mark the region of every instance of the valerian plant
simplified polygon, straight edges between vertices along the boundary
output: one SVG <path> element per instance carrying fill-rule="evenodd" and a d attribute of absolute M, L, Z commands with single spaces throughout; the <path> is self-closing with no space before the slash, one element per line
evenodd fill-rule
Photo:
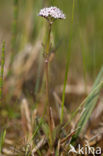
<path fill-rule="evenodd" d="M 51 47 L 51 32 L 53 23 L 58 19 L 65 19 L 66 17 L 64 13 L 58 8 L 53 6 L 50 7 L 41 9 L 38 15 L 39 16 L 40 16 L 46 19 L 48 23 L 48 35 L 46 43 L 44 47 L 44 57 L 45 67 L 46 83 L 46 94 L 47 98 L 48 110 L 48 114 L 49 120 L 48 124 L 49 122 L 50 132 L 50 144 L 52 147 L 52 130 L 50 120 L 51 120 L 50 117 L 50 108 L 49 93 L 49 85 L 48 70 L 49 59 Z"/>

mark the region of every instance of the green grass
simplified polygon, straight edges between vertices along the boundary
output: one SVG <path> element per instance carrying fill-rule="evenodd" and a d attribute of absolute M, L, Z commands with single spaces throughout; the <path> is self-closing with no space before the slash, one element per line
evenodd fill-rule
<path fill-rule="evenodd" d="M 72 18 L 70 28 L 71 26 L 71 30 L 69 42 L 69 49 L 68 47 L 69 51 L 68 49 L 67 61 L 65 75 L 64 84 L 62 98 L 61 112 L 60 120 L 61 124 L 63 123 L 64 111 L 65 96 L 65 91 L 67 82 L 69 67 L 70 62 L 71 48 L 71 43 L 73 36 L 73 32 L 72 34 L 73 30 L 73 26 L 74 16 L 75 4 L 75 0 L 73 0 L 72 14 Z"/>
<path fill-rule="evenodd" d="M 2 104 L 2 100 L 3 88 L 3 82 L 4 70 L 5 56 L 5 41 L 3 41 L 2 46 L 1 59 L 1 63 L 0 76 L 0 106 Z"/>
<path fill-rule="evenodd" d="M 16 54 L 18 48 L 17 45 L 17 39 L 18 25 L 18 9 L 19 11 L 18 4 L 18 0 L 13 0 L 13 17 L 12 30 L 12 35 L 11 48 L 12 51 L 10 61 L 10 67 L 12 65 L 14 58 Z"/>
<path fill-rule="evenodd" d="M 2 131 L 4 132 L 1 132 L 0 137 L 0 154 L 1 154 L 4 143 L 6 134 L 6 130 Z"/>
<path fill-rule="evenodd" d="M 90 93 L 86 98 L 81 104 L 80 106 L 77 110 L 81 108 L 84 104 L 84 106 L 85 110 L 81 117 L 80 118 L 79 123 L 78 121 L 77 127 L 79 128 L 75 135 L 75 138 L 77 138 L 80 134 L 84 128 L 90 117 L 93 111 L 93 110 L 95 107 L 97 103 L 97 101 L 99 97 L 100 92 L 103 87 L 103 67 L 102 67 L 95 81 L 91 91 Z M 79 111 L 75 111 L 77 112 Z"/>
<path fill-rule="evenodd" d="M 17 0 L 11 0 L 13 5 L 7 1 L 8 2 L 0 2 L 1 24 L 0 31 L 4 30 L 5 33 L 4 38 L 5 38 L 7 32 L 11 33 L 11 37 L 9 37 L 8 41 L 11 40 L 11 44 L 8 47 L 11 47 L 11 51 L 7 48 L 7 54 L 10 53 L 11 57 L 9 61 L 7 60 L 10 64 L 10 71 L 7 69 L 10 73 L 10 77 L 5 80 L 7 85 L 5 91 L 8 89 L 6 93 L 8 98 L 5 98 L 4 103 L 2 103 L 3 95 L 4 64 L 5 62 L 5 41 L 2 45 L 1 56 L 0 81 L 0 105 L 2 105 L 4 112 L 7 111 L 6 116 L 8 119 L 17 119 L 21 121 L 20 116 L 21 114 L 16 111 L 19 109 L 22 97 L 26 97 L 29 102 L 31 109 L 31 102 L 29 101 L 34 101 L 32 108 L 38 109 L 40 103 L 42 103 L 42 109 L 44 112 L 44 105 L 46 100 L 45 91 L 45 83 L 41 76 L 44 68 L 43 63 L 43 59 L 42 54 L 39 54 L 38 65 L 36 72 L 32 69 L 27 73 L 25 79 L 23 75 L 19 75 L 20 79 L 23 78 L 22 94 L 19 97 L 14 95 L 15 92 L 15 85 L 9 87 L 14 88 L 14 93 L 8 87 L 9 81 L 16 81 L 15 77 L 12 73 L 12 66 L 15 60 L 16 56 L 21 50 L 25 53 L 24 48 L 29 44 L 34 48 L 35 43 L 38 39 L 38 36 L 42 37 L 47 28 L 42 19 L 37 16 L 39 11 L 44 5 L 48 6 L 52 4 L 60 8 L 66 15 L 66 20 L 62 21 L 55 22 L 52 29 L 51 38 L 51 45 L 49 40 L 47 40 L 49 46 L 47 46 L 47 51 L 50 48 L 54 50 L 53 53 L 55 57 L 50 66 L 49 70 L 51 73 L 49 74 L 50 82 L 50 88 L 51 97 L 53 92 L 57 86 L 63 84 L 61 111 L 60 117 L 60 121 L 55 121 L 57 122 L 55 127 L 52 131 L 52 141 L 50 141 L 50 133 L 48 121 L 46 111 L 41 118 L 38 114 L 37 118 L 38 124 L 35 120 L 35 127 L 34 125 L 31 139 L 29 143 L 33 145 L 30 150 L 26 145 L 25 155 L 31 155 L 32 148 L 36 146 L 37 142 L 41 139 L 42 135 L 46 136 L 47 141 L 45 146 L 43 146 L 44 149 L 37 150 L 38 155 L 42 155 L 44 150 L 52 146 L 53 150 L 56 151 L 56 156 L 60 156 L 60 150 L 64 150 L 66 144 L 69 148 L 69 139 L 71 139 L 75 144 L 81 133 L 82 135 L 84 131 L 83 131 L 98 101 L 101 90 L 103 87 L 103 69 L 102 67 L 97 78 L 96 75 L 103 64 L 103 56 L 102 52 L 103 48 L 103 16 L 102 12 L 103 8 L 103 1 L 98 2 L 93 0 L 67 0 L 63 1 L 57 0 L 46 1 L 40 0 L 25 0 L 21 1 Z M 65 102 L 69 105 L 73 102 L 71 101 L 65 101 L 66 96 L 65 92 L 69 74 L 71 74 L 73 84 L 82 83 L 78 80 L 84 78 L 85 91 L 87 86 L 90 82 L 94 82 L 93 86 L 89 94 L 77 108 L 77 109 L 70 114 L 70 120 L 64 123 L 64 116 L 65 118 L 64 108 Z M 84 110 L 76 126 L 77 129 L 73 135 L 72 134 L 70 138 L 66 137 L 69 136 L 70 130 L 65 130 L 71 122 L 73 122 L 77 115 L 80 110 Z M 1 153 L 3 146 L 6 133 L 5 129 L 0 135 L 0 153 Z M 28 97 L 24 90 L 28 90 L 29 81 L 30 83 L 33 81 L 34 86 L 29 86 L 33 89 L 33 93 L 32 97 L 29 90 L 28 92 Z M 7 14 L 11 9 L 10 19 L 12 15 L 12 22 L 6 19 L 5 10 L 7 10 Z M 62 147 L 59 151 L 58 144 L 60 140 L 66 139 L 67 138 Z M 32 79 L 31 77 L 31 71 L 36 73 Z M 10 107 L 15 103 L 17 98 L 17 102 L 13 108 Z M 33 69 L 37 64 L 33 61 Z M 30 81 L 26 79 L 30 73 Z M 7 103 L 8 105 L 7 110 L 4 104 Z M 54 104 L 52 97 L 50 103 Z M 57 49 L 55 45 L 59 45 Z M 75 94 L 71 95 L 75 98 Z M 28 55 L 25 60 L 27 61 Z M 11 32 L 9 31 L 11 26 Z M 53 75 L 53 80 L 51 76 L 51 75 Z M 42 97 L 44 101 L 41 101 Z M 75 106 L 77 101 L 75 100 Z M 26 83 L 28 85 L 23 85 Z M 55 108 L 55 105 L 52 106 Z M 96 79 L 94 83 L 95 77 Z M 23 86 L 27 86 L 26 88 Z"/>

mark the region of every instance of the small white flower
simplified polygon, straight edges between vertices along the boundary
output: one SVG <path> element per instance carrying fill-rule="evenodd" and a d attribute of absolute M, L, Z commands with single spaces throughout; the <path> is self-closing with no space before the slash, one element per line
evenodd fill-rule
<path fill-rule="evenodd" d="M 65 15 L 59 8 L 55 7 L 51 6 L 53 7 L 45 8 L 41 9 L 38 15 L 48 19 L 50 16 L 50 18 L 59 19 L 64 19 L 67 17 Z"/>

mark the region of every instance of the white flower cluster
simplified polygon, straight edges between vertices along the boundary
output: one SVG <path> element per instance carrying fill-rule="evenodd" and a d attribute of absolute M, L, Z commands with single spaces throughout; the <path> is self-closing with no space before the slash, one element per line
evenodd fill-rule
<path fill-rule="evenodd" d="M 41 9 L 38 15 L 46 18 L 51 17 L 55 19 L 65 19 L 66 17 L 64 13 L 63 15 L 63 13 L 59 8 L 55 7 L 48 7 L 50 8 L 45 8 Z"/>

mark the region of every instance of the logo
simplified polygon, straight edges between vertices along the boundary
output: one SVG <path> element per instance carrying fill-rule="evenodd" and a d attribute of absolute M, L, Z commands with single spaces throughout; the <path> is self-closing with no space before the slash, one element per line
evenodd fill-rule
<path fill-rule="evenodd" d="M 86 155 L 91 154 L 96 155 L 94 154 L 98 155 L 103 154 L 101 152 L 101 148 L 99 147 L 93 148 L 95 147 L 91 147 L 87 145 L 85 147 L 81 147 L 80 143 L 79 145 L 78 143 L 78 147 L 76 150 L 74 146 L 70 144 L 70 149 L 68 153 L 69 154 L 70 153 L 81 154 L 79 155 L 83 154 Z"/>

